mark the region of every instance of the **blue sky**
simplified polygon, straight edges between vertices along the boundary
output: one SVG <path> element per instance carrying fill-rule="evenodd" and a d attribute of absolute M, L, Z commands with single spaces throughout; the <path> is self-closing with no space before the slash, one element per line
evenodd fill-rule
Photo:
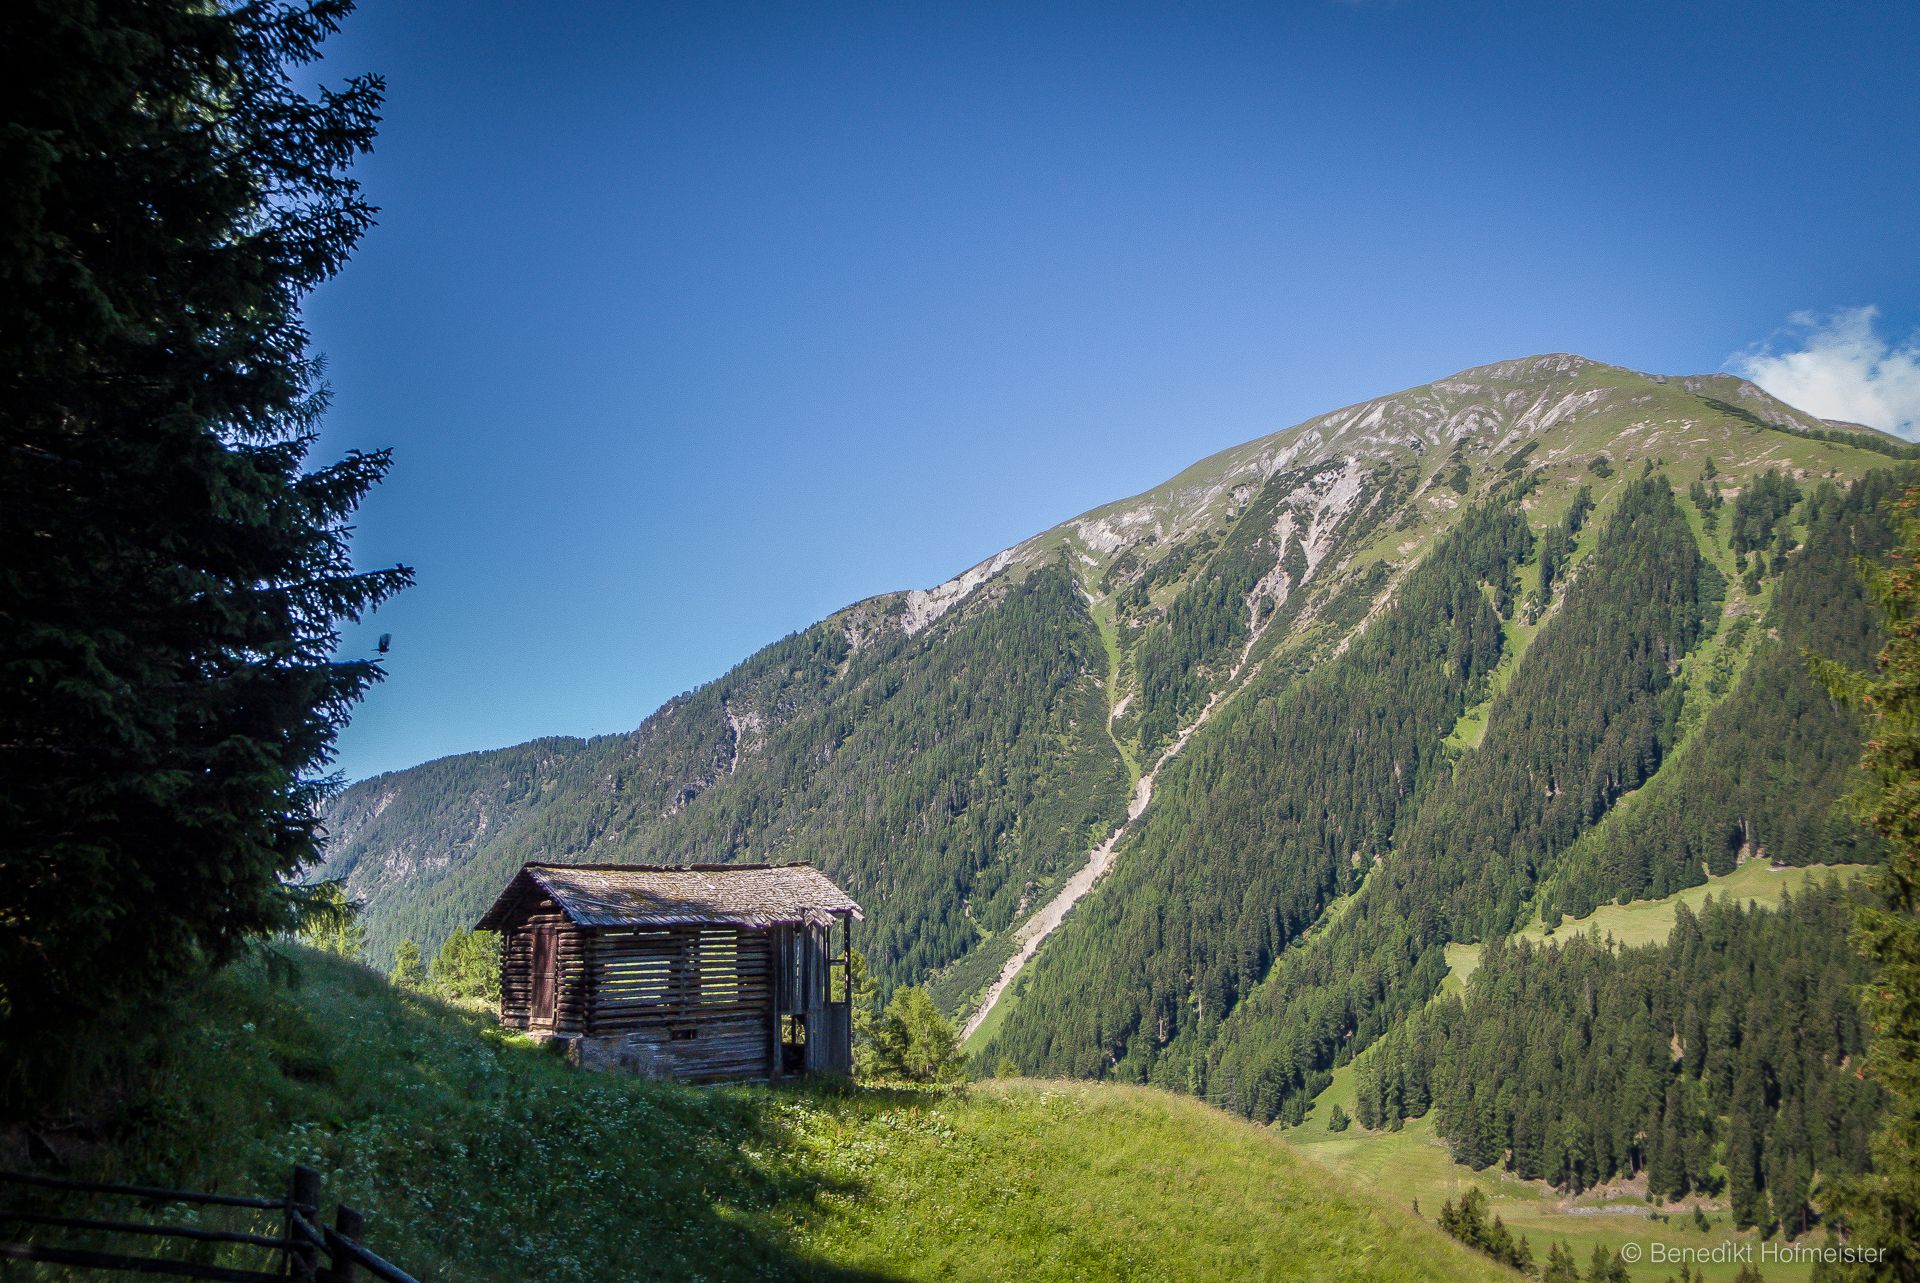
<path fill-rule="evenodd" d="M 350 778 L 535 736 L 629 730 L 662 701 L 854 599 L 935 582 L 1071 514 L 1152 485 L 1203 455 L 1335 407 L 1500 358 L 1560 349 L 1662 373 L 1741 368 L 1855 415 L 1911 420 L 1920 400 L 1920 183 L 1920 8 L 1910 4 L 1346 4 L 1227 6 L 518 4 L 414 0 L 367 4 L 333 44 L 323 77 L 377 69 L 390 81 L 386 126 L 360 174 L 384 214 L 345 273 L 310 300 L 308 318 L 335 392 L 320 451 L 393 446 L 396 467 L 358 519 L 361 563 L 412 563 L 420 584 L 347 639 L 354 651 L 391 631 L 390 673 L 342 737 L 339 766 Z"/>

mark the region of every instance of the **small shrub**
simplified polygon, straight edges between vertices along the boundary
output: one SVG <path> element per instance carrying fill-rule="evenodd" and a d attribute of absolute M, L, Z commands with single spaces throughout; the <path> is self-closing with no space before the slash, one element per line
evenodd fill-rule
<path fill-rule="evenodd" d="M 416 942 L 411 939 L 403 939 L 396 949 L 395 964 L 389 978 L 396 987 L 408 989 L 417 989 L 423 984 L 425 977 L 420 949 Z"/>
<path fill-rule="evenodd" d="M 941 1014 L 927 991 L 920 986 L 898 989 L 874 1029 L 875 1068 L 879 1076 L 915 1082 L 956 1082 L 964 1076 L 965 1064 L 954 1028 Z"/>
<path fill-rule="evenodd" d="M 455 931 L 446 941 L 432 962 L 429 975 L 433 988 L 448 997 L 498 1003 L 500 996 L 500 941 L 495 931 Z"/>
<path fill-rule="evenodd" d="M 1438 1219 L 1441 1228 L 1456 1239 L 1523 1273 L 1532 1273 L 1533 1257 L 1528 1241 L 1523 1237 L 1516 1241 L 1499 1216 L 1487 1217 L 1487 1200 L 1477 1187 L 1468 1187 L 1457 1206 L 1450 1199 L 1445 1203 Z"/>

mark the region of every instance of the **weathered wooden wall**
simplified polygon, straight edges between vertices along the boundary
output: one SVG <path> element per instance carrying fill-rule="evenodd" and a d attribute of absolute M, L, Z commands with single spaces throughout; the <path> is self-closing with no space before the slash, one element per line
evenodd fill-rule
<path fill-rule="evenodd" d="M 773 1062 L 770 1012 L 773 993 L 773 960 L 767 934 L 723 925 L 658 929 L 601 929 L 591 933 L 589 977 L 592 995 L 587 1033 L 594 1038 L 619 1034 L 636 1055 L 653 1058 L 657 1071 L 682 1077 L 707 1078 L 768 1075 Z"/>
<path fill-rule="evenodd" d="M 850 1028 L 847 1004 L 831 1002 L 831 968 L 835 955 L 834 933 L 830 927 L 797 926 L 778 929 L 775 934 L 780 1010 L 784 1014 L 801 1016 L 805 1029 L 800 1068 L 807 1073 L 824 1072 L 851 1073 Z"/>
<path fill-rule="evenodd" d="M 501 1016 L 503 1023 L 515 1028 L 562 1034 L 586 1032 L 589 992 L 585 983 L 589 933 L 571 922 L 549 898 L 531 901 L 513 924 L 502 931 L 502 987 Z M 534 933 L 543 928 L 554 931 L 556 952 L 555 1009 L 552 1025 L 536 1024 L 533 1018 L 534 977 L 533 972 Z"/>
<path fill-rule="evenodd" d="M 846 1002 L 825 1005 L 810 1019 L 807 1070 L 814 1073 L 823 1072 L 851 1075 L 853 1070 L 851 1054 L 852 1029 L 850 1020 L 851 1008 Z"/>

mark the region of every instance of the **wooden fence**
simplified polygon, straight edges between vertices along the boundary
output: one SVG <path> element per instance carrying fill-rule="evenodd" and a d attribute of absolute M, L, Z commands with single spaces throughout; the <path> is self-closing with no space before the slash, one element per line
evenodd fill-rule
<path fill-rule="evenodd" d="M 93 1270 L 244 1283 L 350 1283 L 363 1277 L 394 1283 L 420 1283 L 416 1278 L 368 1250 L 360 1241 L 364 1217 L 346 1204 L 337 1206 L 331 1227 L 320 1225 L 321 1184 L 318 1172 L 296 1165 L 285 1197 L 256 1197 L 65 1180 L 32 1174 L 0 1172 L 0 1189 L 11 1195 L 26 1186 L 84 1196 L 125 1198 L 147 1206 L 170 1204 L 250 1209 L 258 1213 L 279 1213 L 283 1225 L 277 1234 L 45 1213 L 0 1204 L 0 1259 L 36 1262 Z M 179 1241 L 260 1249 L 269 1268 L 252 1269 L 58 1243 L 14 1241 L 23 1225 L 110 1239 L 122 1236 L 137 1240 Z"/>

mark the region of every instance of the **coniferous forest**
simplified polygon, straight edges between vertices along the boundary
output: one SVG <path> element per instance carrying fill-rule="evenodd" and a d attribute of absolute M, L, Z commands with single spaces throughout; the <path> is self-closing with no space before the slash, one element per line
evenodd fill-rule
<path fill-rule="evenodd" d="M 1419 727 L 1451 723 L 1479 698 L 1504 644 L 1493 586 L 1533 553 L 1526 528 L 1494 506 L 1469 519 L 1408 581 L 1389 612 L 1349 653 L 1269 703 L 1252 707 L 1210 746 L 1231 773 L 1198 754 L 1171 786 L 1203 795 L 1214 825 L 1177 827 L 1181 842 L 1217 842 L 1219 856 L 1183 867 L 1178 844 L 1158 848 L 1152 824 L 1142 830 L 1137 858 L 1117 875 L 1108 914 L 1131 902 L 1151 932 L 1194 905 L 1213 908 L 1209 921 L 1114 953 L 1156 959 L 1172 982 L 1163 989 L 1114 973 L 1092 994 L 1065 952 L 1069 941 L 1106 952 L 1105 923 L 1090 916 L 1048 962 L 1060 968 L 1057 997 L 1043 963 L 1002 1040 L 1016 1060 L 1083 1070 L 1113 1056 L 1117 1072 L 1193 1085 L 1262 1119 L 1298 1115 L 1332 1068 L 1432 994 L 1445 970 L 1443 945 L 1515 927 L 1549 859 L 1655 771 L 1672 742 L 1680 702 L 1671 694 L 1677 661 L 1691 650 L 1720 606 L 1721 576 L 1703 561 L 1670 486 L 1657 475 L 1628 484 L 1576 580 L 1497 700 L 1485 743 L 1451 767 L 1437 738 L 1420 745 Z M 1294 918 L 1279 920 L 1234 876 L 1214 877 L 1234 856 L 1266 863 L 1277 849 L 1317 856 L 1323 875 Z M 1306 949 L 1280 950 L 1369 869 L 1352 902 Z M 1325 789 L 1331 780 L 1355 785 L 1350 804 L 1337 810 L 1304 791 Z M 1185 974 L 1201 976 L 1195 1002 L 1182 1002 Z M 1345 769 L 1299 769 L 1319 752 Z M 1292 708 L 1295 742 L 1262 739 L 1286 726 Z M 1252 765 L 1268 761 L 1277 774 L 1269 781 Z M 1309 829 L 1294 816 L 1324 817 Z"/>
<path fill-rule="evenodd" d="M 886 992 L 950 964 L 986 933 L 1003 931 L 1040 878 L 1059 875 L 1123 814 L 1126 783 L 1119 757 L 1104 733 L 1098 635 L 1068 574 L 1049 565 L 912 637 L 885 626 L 885 607 L 873 605 L 870 642 L 824 624 L 784 639 L 713 684 L 674 701 L 636 734 L 591 741 L 538 742 L 496 754 L 435 764 L 429 787 L 383 793 L 377 780 L 334 815 L 335 831 L 361 842 L 445 843 L 419 853 L 426 866 L 406 910 L 374 919 L 368 947 L 381 958 L 404 938 L 432 944 L 473 922 L 475 894 L 531 859 L 695 863 L 793 858 L 782 852 L 813 851 L 831 875 L 875 892 L 862 946 Z M 485 824 L 471 835 L 435 830 L 449 799 L 472 797 Z M 582 806 L 541 807 L 551 792 L 581 787 Z"/>
<path fill-rule="evenodd" d="M 1490 943 L 1462 998 L 1445 995 L 1385 1035 L 1359 1068 L 1357 1121 L 1368 1128 L 1395 1128 L 1432 1110 L 1455 1159 L 1477 1169 L 1492 1165 L 1575 1192 L 1619 1178 L 1642 1176 L 1655 1198 L 1726 1197 L 1737 1226 L 1777 1226 L 1794 1235 L 1811 1226 L 1813 1176 L 1862 1170 L 1880 1104 L 1875 1085 L 1841 1069 L 1863 1055 L 1867 1030 L 1853 993 L 1866 977 L 1866 965 L 1846 942 L 1854 897 L 1830 884 L 1769 911 L 1709 900 L 1698 916 L 1680 905 L 1676 927 L 1665 944 L 1622 949 L 1584 936 L 1549 945 Z"/>

